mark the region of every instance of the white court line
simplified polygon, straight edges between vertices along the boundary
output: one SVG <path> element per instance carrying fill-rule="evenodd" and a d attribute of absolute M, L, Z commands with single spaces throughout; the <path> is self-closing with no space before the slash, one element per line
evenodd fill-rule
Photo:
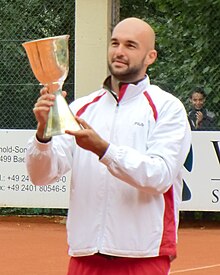
<path fill-rule="evenodd" d="M 200 267 L 187 269 L 174 271 L 173 271 L 168 274 L 174 274 L 187 272 L 192 271 L 200 270 L 204 269 L 208 269 L 218 267 L 220 267 L 220 264 L 218 264 L 214 265 L 204 266 Z"/>

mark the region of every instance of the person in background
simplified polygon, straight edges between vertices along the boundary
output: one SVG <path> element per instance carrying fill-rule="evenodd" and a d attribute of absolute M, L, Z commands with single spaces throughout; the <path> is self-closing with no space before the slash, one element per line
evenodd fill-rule
<path fill-rule="evenodd" d="M 105 80 L 102 88 L 71 103 L 70 107 L 82 129 L 77 131 L 66 130 L 66 134 L 46 139 L 42 138 L 50 108 L 54 101 L 54 95 L 49 93 L 47 88 L 43 88 L 33 110 L 38 123 L 36 134 L 29 140 L 26 155 L 26 166 L 32 182 L 38 185 L 54 183 L 61 176 L 71 170 L 72 172 L 70 190 L 69 208 L 67 220 L 67 231 L 70 260 L 68 268 L 68 275 L 128 275 L 168 275 L 170 268 L 170 263 L 176 256 L 177 231 L 182 190 L 182 168 L 191 145 L 191 133 L 185 109 L 180 100 L 156 86 L 150 84 L 149 76 L 145 74 L 148 67 L 155 62 L 157 55 L 155 48 L 155 32 L 149 24 L 137 18 L 132 17 L 123 20 L 117 24 L 113 31 L 108 50 L 108 64 L 111 75 Z"/>
<path fill-rule="evenodd" d="M 215 120 L 215 114 L 209 111 L 205 108 L 206 95 L 204 90 L 199 87 L 194 89 L 190 96 L 191 108 L 191 109 L 188 113 L 188 117 L 191 128 L 194 131 L 199 131 L 216 130 L 217 126 Z"/>

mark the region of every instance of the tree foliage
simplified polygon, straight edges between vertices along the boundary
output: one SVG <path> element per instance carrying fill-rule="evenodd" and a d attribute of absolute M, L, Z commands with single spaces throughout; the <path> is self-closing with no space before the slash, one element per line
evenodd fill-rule
<path fill-rule="evenodd" d="M 144 19 L 152 25 L 156 32 L 157 39 L 156 41 L 158 53 L 158 60 L 149 70 L 149 74 L 154 82 L 177 96 L 187 105 L 189 94 L 195 87 L 199 86 L 203 87 L 208 95 L 208 100 L 209 108 L 219 116 L 220 96 L 219 90 L 220 82 L 220 47 L 219 45 L 220 31 L 219 25 L 220 21 L 220 0 L 202 0 L 198 1 L 190 0 L 139 0 L 135 1 L 129 0 L 121 0 L 121 17 L 123 18 L 131 16 L 135 16 Z"/>
<path fill-rule="evenodd" d="M 220 20 L 220 0 L 120 0 L 120 6 L 121 19 L 130 16 L 134 16 L 144 19 L 152 25 L 156 32 L 156 47 L 158 51 L 158 59 L 154 65 L 150 67 L 148 72 L 153 82 L 158 85 L 176 95 L 187 105 L 189 93 L 196 86 L 203 86 L 208 96 L 209 109 L 218 115 L 220 125 L 220 95 L 219 91 L 220 81 L 220 48 L 219 44 L 220 30 L 219 26 Z M 74 1 L 70 0 L 62 1 L 42 0 L 1 0 L 0 13 L 0 65 L 1 69 L 0 78 L 0 122 L 1 128 L 31 128 L 30 124 L 35 127 L 31 121 L 32 114 L 30 105 L 36 100 L 32 97 L 35 91 L 38 96 L 39 88 L 38 83 L 32 73 L 24 50 L 21 45 L 24 41 L 67 33 L 71 35 L 70 44 L 70 69 L 69 76 L 65 83 L 70 83 L 67 89 L 73 96 L 74 68 Z M 7 121 L 9 112 L 13 116 Z M 21 120 L 20 116 L 25 114 L 25 118 Z M 33 85 L 27 88 L 27 84 Z"/>

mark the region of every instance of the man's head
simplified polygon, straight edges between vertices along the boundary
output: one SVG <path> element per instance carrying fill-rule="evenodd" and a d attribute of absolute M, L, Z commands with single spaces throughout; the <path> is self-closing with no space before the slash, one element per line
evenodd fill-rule
<path fill-rule="evenodd" d="M 194 89 L 190 96 L 190 101 L 193 107 L 197 110 L 199 110 L 203 108 L 206 98 L 206 95 L 203 89 L 198 87 L 199 88 Z"/>
<path fill-rule="evenodd" d="M 155 62 L 157 55 L 155 48 L 155 35 L 154 31 L 149 24 L 137 18 L 132 17 L 123 20 L 117 24 L 113 31 L 111 39 L 109 46 L 108 55 L 108 61 L 109 69 L 113 77 L 120 81 L 125 82 L 133 82 L 138 80 L 144 77 L 148 66 Z"/>

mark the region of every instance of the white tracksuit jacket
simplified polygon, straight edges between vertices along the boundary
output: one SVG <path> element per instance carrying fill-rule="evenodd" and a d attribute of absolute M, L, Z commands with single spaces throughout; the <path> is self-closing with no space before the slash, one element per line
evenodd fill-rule
<path fill-rule="evenodd" d="M 182 184 L 181 172 L 183 164 L 189 150 L 191 141 L 191 133 L 186 113 L 182 103 L 172 95 L 149 83 L 149 78 L 147 77 L 137 84 L 122 85 L 118 102 L 109 90 L 103 88 L 91 94 L 73 102 L 70 106 L 74 113 L 83 118 L 104 139 L 110 143 L 109 147 L 104 156 L 100 160 L 96 155 L 77 146 L 73 137 L 68 135 L 54 136 L 51 142 L 45 144 L 37 141 L 33 136 L 28 144 L 26 159 L 27 168 L 31 179 L 34 184 L 41 185 L 53 183 L 65 173 L 72 169 L 72 175 L 69 208 L 67 223 L 69 254 L 77 256 L 90 255 L 98 252 L 111 255 L 131 257 L 149 257 L 163 255 L 176 256 L 176 237 L 178 222 L 178 208 L 181 200 Z"/>

